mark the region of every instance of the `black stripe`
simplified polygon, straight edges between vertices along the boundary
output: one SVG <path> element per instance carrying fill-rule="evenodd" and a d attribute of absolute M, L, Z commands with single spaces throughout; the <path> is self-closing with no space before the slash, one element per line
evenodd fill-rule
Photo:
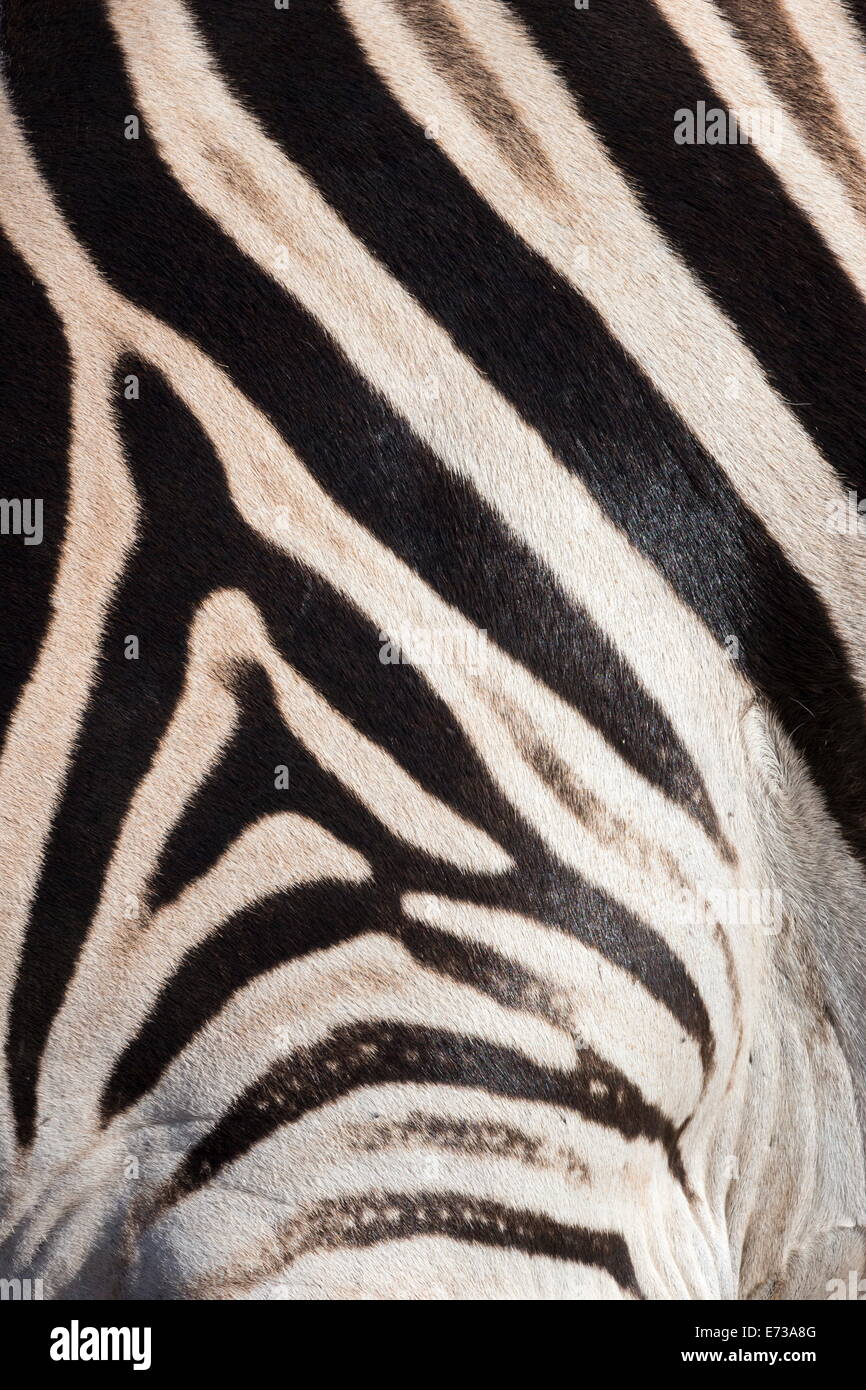
<path fill-rule="evenodd" d="M 3 443 L 2 498 L 9 502 L 42 502 L 41 542 L 37 543 L 38 530 L 31 531 L 32 543 L 26 543 L 23 533 L 0 535 L 0 590 L 3 596 L 0 647 L 0 748 L 23 685 L 31 676 L 48 626 L 65 527 L 68 498 L 67 457 L 70 426 L 70 362 L 62 324 L 38 282 L 8 240 L 0 232 L 0 335 L 4 357 L 0 403 L 0 437 Z M 19 523 L 11 512 L 6 525 L 11 528 Z M 38 516 L 31 509 L 29 521 L 34 524 Z"/>
<path fill-rule="evenodd" d="M 559 990 L 548 980 L 497 950 L 473 939 L 468 940 L 449 931 L 436 929 L 424 923 L 411 920 L 403 924 L 400 938 L 407 951 L 423 966 L 487 995 L 502 1006 L 531 1014 L 567 1032 L 572 1033 L 571 1008 L 564 1000 L 565 989 Z"/>
<path fill-rule="evenodd" d="M 843 0 L 843 7 L 854 20 L 859 29 L 859 34 L 861 46 L 866 57 L 866 0 Z"/>
<path fill-rule="evenodd" d="M 543 52 L 565 78 L 583 115 L 591 122 L 662 230 L 732 319 L 776 388 L 788 402 L 846 484 L 866 489 L 862 429 L 866 359 L 866 307 L 825 244 L 751 144 L 683 145 L 674 143 L 674 111 L 705 101 L 708 109 L 724 107 L 688 49 L 651 0 L 599 0 L 578 17 L 544 0 L 507 0 Z"/>
<path fill-rule="evenodd" d="M 672 1175 L 689 1190 L 678 1146 L 678 1134 L 670 1119 L 646 1101 L 637 1086 L 587 1048 L 578 1052 L 574 1070 L 561 1072 L 539 1066 L 518 1051 L 466 1035 L 389 1021 L 366 1021 L 335 1029 L 326 1039 L 274 1064 L 236 1099 L 214 1127 L 185 1156 L 165 1191 L 163 1201 L 179 1201 L 205 1185 L 219 1172 L 282 1127 L 360 1087 L 393 1084 L 427 1084 L 479 1088 L 491 1095 L 558 1106 L 576 1112 L 594 1123 L 617 1130 L 626 1140 L 645 1139 L 663 1147 Z"/>
<path fill-rule="evenodd" d="M 266 14 L 191 0 L 202 29 L 231 84 L 264 127 L 307 172 L 350 226 L 586 484 L 632 542 L 653 561 L 719 640 L 739 638 L 742 668 L 771 705 L 804 757 L 851 846 L 866 855 L 866 759 L 861 701 L 841 644 L 821 602 L 715 464 L 608 332 L 589 304 L 514 237 L 395 101 L 365 62 L 336 3 L 308 0 L 287 26 L 273 25 Z M 652 209 L 662 220 L 727 305 L 756 303 L 748 334 L 789 397 L 817 402 L 808 420 L 843 476 L 859 476 L 864 311 L 832 259 L 749 146 L 731 147 L 715 164 L 691 165 L 673 141 L 673 107 L 706 94 L 682 47 L 650 6 L 600 2 L 585 13 L 540 3 L 523 8 L 558 64 L 599 92 L 601 127 L 639 188 L 652 175 Z"/>
<path fill-rule="evenodd" d="M 222 1293 L 241 1282 L 246 1288 L 263 1278 L 271 1278 L 289 1264 L 309 1253 L 346 1247 L 367 1248 L 383 1242 L 433 1236 L 592 1266 L 606 1271 L 624 1291 L 637 1298 L 642 1298 L 627 1243 L 619 1233 L 586 1229 L 562 1223 L 539 1213 L 504 1205 L 463 1193 L 424 1190 L 414 1193 L 379 1191 L 317 1202 L 302 1209 L 300 1213 L 277 1229 L 277 1260 L 266 1245 L 262 1262 L 237 1273 L 234 1265 L 219 1287 Z"/>

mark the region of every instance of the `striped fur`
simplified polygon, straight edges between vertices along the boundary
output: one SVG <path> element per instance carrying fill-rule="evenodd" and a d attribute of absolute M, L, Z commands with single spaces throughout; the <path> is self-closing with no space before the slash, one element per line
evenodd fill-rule
<path fill-rule="evenodd" d="M 293 0 L 287 9 L 247 0 L 12 0 L 4 6 L 2 269 L 9 389 L 2 405 L 9 498 L 44 500 L 42 543 L 0 536 L 9 629 L 2 662 L 0 1031 L 6 1043 L 0 1114 L 1 1274 L 42 1278 L 48 1297 L 210 1299 L 592 1299 L 819 1298 L 866 1263 L 866 1058 L 866 738 L 866 536 L 858 536 L 866 328 L 866 30 L 843 0 L 591 0 L 585 11 L 543 0 Z M 700 104 L 761 117 L 748 143 L 678 144 L 675 116 Z"/>

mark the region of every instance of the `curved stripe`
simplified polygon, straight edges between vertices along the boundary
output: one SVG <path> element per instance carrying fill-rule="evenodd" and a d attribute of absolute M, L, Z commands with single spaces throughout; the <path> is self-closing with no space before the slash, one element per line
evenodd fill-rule
<path fill-rule="evenodd" d="M 207 1277 L 194 1289 L 193 1297 L 232 1297 L 258 1283 L 277 1278 L 285 1268 L 309 1253 L 352 1247 L 365 1249 L 384 1242 L 428 1237 L 439 1237 L 599 1268 L 609 1274 L 623 1292 L 637 1298 L 642 1297 L 626 1241 L 620 1233 L 592 1230 L 555 1221 L 547 1216 L 462 1193 L 422 1190 L 409 1195 L 399 1192 L 374 1192 L 311 1204 L 278 1228 L 273 1244 L 260 1245 L 246 1261 L 234 1261 L 227 1270 Z"/>
<path fill-rule="evenodd" d="M 572 1072 L 556 1072 L 538 1066 L 520 1053 L 469 1036 L 386 1021 L 374 1021 L 337 1028 L 323 1043 L 297 1052 L 270 1068 L 256 1083 L 239 1096 L 217 1124 L 189 1151 L 164 1189 L 154 1196 L 150 1219 L 211 1181 L 220 1171 L 284 1125 L 365 1085 L 421 1083 L 480 1088 L 492 1095 L 561 1106 L 577 1112 L 594 1123 L 616 1130 L 627 1140 L 645 1139 L 659 1144 L 665 1152 L 671 1174 L 687 1191 L 688 1185 L 673 1124 L 657 1109 L 647 1104 L 637 1087 L 587 1049 L 580 1052 Z"/>
<path fill-rule="evenodd" d="M 384 1149 L 392 1149 L 408 1153 L 421 1147 L 430 1147 L 446 1154 L 456 1154 L 469 1158 L 488 1157 L 496 1159 L 511 1158 L 528 1167 L 533 1167 L 561 1175 L 569 1182 L 580 1185 L 590 1181 L 589 1167 L 571 1145 L 531 1134 L 525 1129 L 500 1121 L 477 1119 L 470 1120 L 432 1111 L 416 1110 L 398 1119 L 360 1121 L 343 1129 L 349 1146 L 361 1152 L 378 1152 Z"/>

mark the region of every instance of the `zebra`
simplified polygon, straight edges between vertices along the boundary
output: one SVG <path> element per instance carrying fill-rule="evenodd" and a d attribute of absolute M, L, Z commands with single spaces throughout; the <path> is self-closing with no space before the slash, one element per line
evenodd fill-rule
<path fill-rule="evenodd" d="M 561 0 L 85 0 L 3 5 L 4 529 L 3 745 L 0 766 L 2 1276 L 39 1281 L 46 1298 L 261 1300 L 558 1300 L 827 1299 L 866 1263 L 864 858 L 866 851 L 863 412 L 866 12 L 853 0 Z"/>

